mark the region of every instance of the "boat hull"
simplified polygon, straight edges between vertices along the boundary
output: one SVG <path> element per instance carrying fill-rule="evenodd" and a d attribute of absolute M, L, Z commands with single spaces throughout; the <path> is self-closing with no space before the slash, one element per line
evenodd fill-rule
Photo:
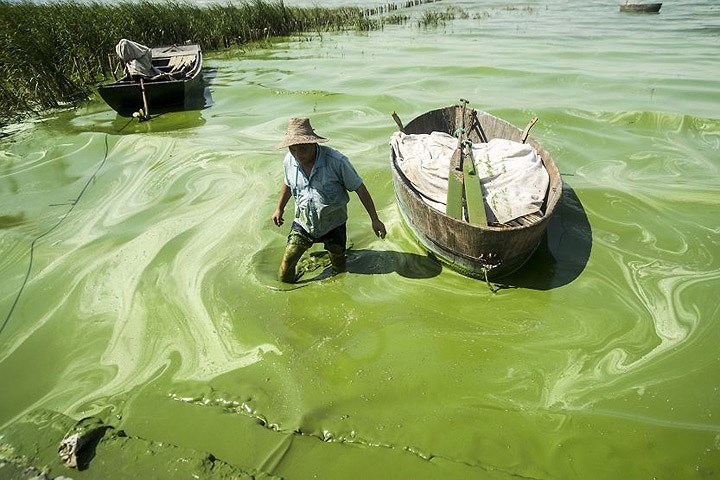
<path fill-rule="evenodd" d="M 395 155 L 391 151 L 391 161 L 394 191 L 403 219 L 422 245 L 442 261 L 461 273 L 472 277 L 494 279 L 502 277 L 518 270 L 534 253 L 544 236 L 548 223 L 561 196 L 562 186 L 560 175 L 550 154 L 532 138 L 528 137 L 527 141 L 540 155 L 550 178 L 550 182 L 542 217 L 530 224 L 515 227 L 503 226 L 475 225 L 453 218 L 423 202 L 418 193 L 397 165 Z M 428 112 L 410 122 L 404 129 L 405 134 L 430 133 L 435 130 L 452 134 L 460 124 L 461 107 L 454 106 Z M 486 113 L 467 109 L 465 125 L 469 125 L 474 111 L 487 140 L 495 138 L 503 138 L 520 142 L 523 134 L 521 130 L 504 121 Z M 477 132 L 471 131 L 468 135 L 473 142 L 480 142 Z"/>
<path fill-rule="evenodd" d="M 663 3 L 646 3 L 644 4 L 624 4 L 620 5 L 620 12 L 641 13 L 658 13 Z"/>
<path fill-rule="evenodd" d="M 143 85 L 138 81 L 124 80 L 100 86 L 98 92 L 105 102 L 121 116 L 130 116 L 144 108 L 146 99 L 149 113 L 193 109 L 198 106 L 198 98 L 203 96 L 204 84 L 201 72 L 202 68 L 202 54 L 198 47 L 197 54 L 197 59 L 193 68 L 184 78 L 176 80 L 143 81 Z M 143 99 L 143 87 L 145 92 L 145 99 Z"/>

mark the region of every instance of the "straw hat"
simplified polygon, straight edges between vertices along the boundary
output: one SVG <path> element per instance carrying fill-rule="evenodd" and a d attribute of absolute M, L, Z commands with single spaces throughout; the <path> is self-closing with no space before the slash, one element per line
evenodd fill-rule
<path fill-rule="evenodd" d="M 283 148 L 294 145 L 303 144 L 328 142 L 327 138 L 317 135 L 311 126 L 309 118 L 289 118 L 288 128 L 284 140 L 276 145 L 277 148 Z"/>

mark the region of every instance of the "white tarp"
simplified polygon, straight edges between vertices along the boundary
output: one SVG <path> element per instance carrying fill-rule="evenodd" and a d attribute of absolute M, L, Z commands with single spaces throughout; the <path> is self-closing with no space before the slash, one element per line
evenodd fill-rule
<path fill-rule="evenodd" d="M 486 143 L 475 143 L 472 148 L 475 164 L 482 186 L 488 221 L 502 223 L 506 223 L 516 218 L 539 211 L 543 203 L 549 184 L 549 176 L 538 154 L 530 145 L 503 139 L 493 139 Z M 448 175 L 451 159 L 458 142 L 456 138 L 446 133 L 438 132 L 408 135 L 397 131 L 391 138 L 390 143 L 395 153 L 397 163 L 403 173 L 420 193 L 425 203 L 443 212 L 446 210 Z"/>
<path fill-rule="evenodd" d="M 116 52 L 126 66 L 126 74 L 133 76 L 141 76 L 145 78 L 151 78 L 163 73 L 156 69 L 152 64 L 152 56 L 150 48 L 135 42 L 125 39 L 121 39 L 116 46 Z"/>

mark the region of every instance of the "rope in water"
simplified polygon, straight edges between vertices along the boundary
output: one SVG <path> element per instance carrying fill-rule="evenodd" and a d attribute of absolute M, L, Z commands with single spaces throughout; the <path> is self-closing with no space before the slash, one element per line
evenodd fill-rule
<path fill-rule="evenodd" d="M 7 314 L 5 319 L 0 327 L 0 334 L 2 334 L 10 319 L 29 280 L 33 264 L 35 247 L 38 242 L 58 228 L 67 218 L 74 209 L 83 196 L 106 162 L 109 150 L 108 143 L 108 134 L 106 133 L 104 139 L 105 152 L 102 160 L 87 181 L 75 199 L 70 201 L 70 207 L 53 226 L 33 239 L 30 245 L 29 262 L 22 284 Z"/>

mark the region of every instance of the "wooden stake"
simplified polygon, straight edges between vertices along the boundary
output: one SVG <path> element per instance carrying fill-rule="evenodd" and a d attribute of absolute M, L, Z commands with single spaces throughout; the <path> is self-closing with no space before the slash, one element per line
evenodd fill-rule
<path fill-rule="evenodd" d="M 399 117 L 395 111 L 394 110 L 391 114 L 392 117 L 397 125 L 399 129 L 399 131 L 404 132 L 404 127 Z"/>
<path fill-rule="evenodd" d="M 144 109 L 143 115 L 141 115 L 141 120 L 146 120 L 150 118 L 150 114 L 149 112 L 147 99 L 144 85 L 144 81 L 142 77 L 141 76 L 140 81 L 141 89 L 143 101 Z"/>
<path fill-rule="evenodd" d="M 531 129 L 538 120 L 538 118 L 533 116 L 525 128 L 522 134 L 522 143 L 525 143 L 529 134 L 530 129 Z"/>

